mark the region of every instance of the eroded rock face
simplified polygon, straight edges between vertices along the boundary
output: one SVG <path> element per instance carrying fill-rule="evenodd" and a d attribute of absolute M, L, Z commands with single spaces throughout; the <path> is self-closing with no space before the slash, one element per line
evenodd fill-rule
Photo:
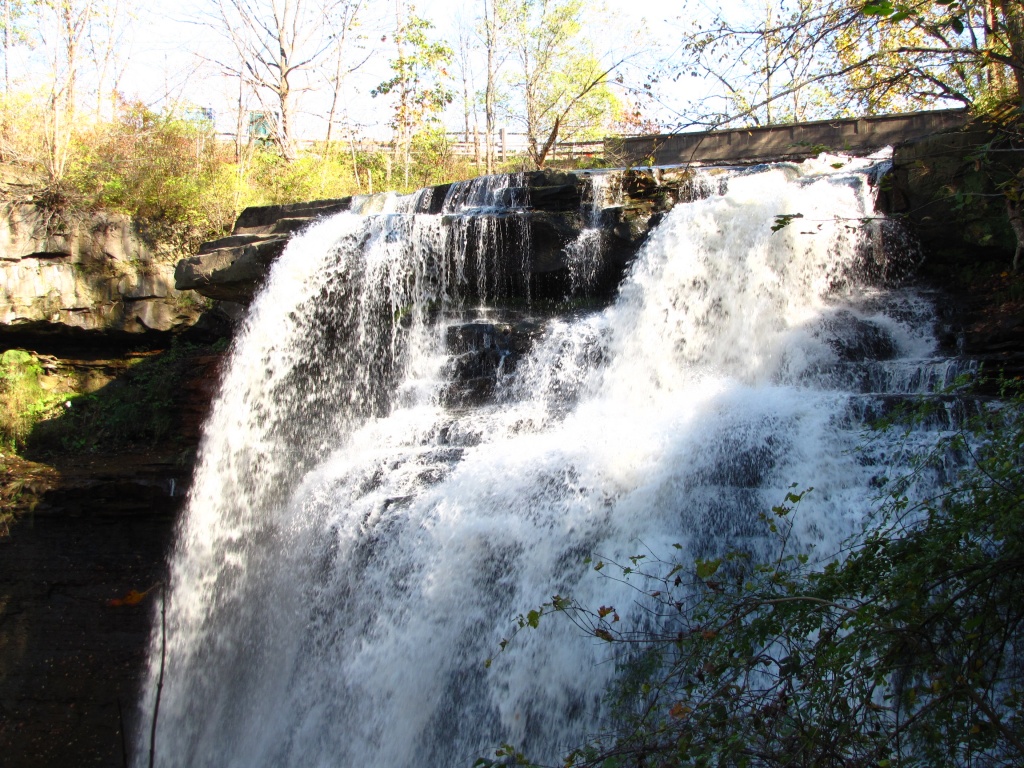
<path fill-rule="evenodd" d="M 0 331 L 20 333 L 100 332 L 132 335 L 179 330 L 194 323 L 201 308 L 193 298 L 174 288 L 173 265 L 162 260 L 139 234 L 127 215 L 100 213 L 85 217 L 63 218 L 32 204 L 14 204 L 0 210 Z"/>

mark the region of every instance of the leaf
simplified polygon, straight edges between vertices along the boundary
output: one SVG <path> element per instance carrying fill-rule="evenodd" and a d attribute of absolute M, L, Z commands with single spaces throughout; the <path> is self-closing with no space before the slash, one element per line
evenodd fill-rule
<path fill-rule="evenodd" d="M 771 228 L 772 233 L 777 232 L 790 225 L 793 220 L 804 217 L 802 213 L 796 213 L 794 214 L 780 214 L 775 216 L 775 223 Z"/>
<path fill-rule="evenodd" d="M 862 14 L 869 16 L 890 16 L 895 10 L 889 0 L 869 0 L 862 8 Z"/>
<path fill-rule="evenodd" d="M 705 580 L 712 576 L 718 571 L 722 561 L 718 558 L 713 560 L 698 560 L 696 563 L 696 574 L 698 578 Z"/>
<path fill-rule="evenodd" d="M 153 588 L 151 588 L 143 592 L 132 590 L 122 597 L 109 600 L 106 604 L 110 607 L 120 607 L 137 605 L 146 597 Z"/>
<path fill-rule="evenodd" d="M 679 720 L 684 719 L 693 711 L 691 707 L 687 706 L 681 702 L 678 702 L 670 708 L 669 713 L 672 718 Z"/>
<path fill-rule="evenodd" d="M 606 606 L 601 606 L 598 611 L 599 618 L 604 618 L 615 611 L 614 607 Z"/>
<path fill-rule="evenodd" d="M 532 628 L 537 628 L 539 624 L 539 619 L 541 618 L 541 614 L 537 610 L 532 610 L 528 612 L 526 619 L 528 625 Z"/>
<path fill-rule="evenodd" d="M 611 633 L 607 630 L 602 628 L 598 628 L 594 630 L 595 636 L 607 642 L 613 642 L 614 638 Z"/>

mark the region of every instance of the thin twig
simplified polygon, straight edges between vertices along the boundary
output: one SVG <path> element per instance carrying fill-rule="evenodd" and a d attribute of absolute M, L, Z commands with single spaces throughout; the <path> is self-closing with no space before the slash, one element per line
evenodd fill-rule
<path fill-rule="evenodd" d="M 164 678 L 166 654 L 166 587 L 161 583 L 161 659 L 154 708 L 151 723 L 151 733 L 149 755 L 149 768 L 153 768 L 155 760 L 155 742 L 159 708 Z"/>

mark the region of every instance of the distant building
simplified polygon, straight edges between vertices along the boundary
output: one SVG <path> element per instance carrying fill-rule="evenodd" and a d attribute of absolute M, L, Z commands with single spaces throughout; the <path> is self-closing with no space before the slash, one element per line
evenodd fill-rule
<path fill-rule="evenodd" d="M 216 116 L 215 110 L 211 107 L 192 106 L 184 109 L 183 114 L 184 119 L 191 122 L 215 124 Z"/>
<path fill-rule="evenodd" d="M 250 140 L 271 141 L 275 135 L 276 131 L 276 127 L 279 117 L 276 112 L 264 111 L 250 111 L 248 115 L 248 127 L 247 134 Z"/>

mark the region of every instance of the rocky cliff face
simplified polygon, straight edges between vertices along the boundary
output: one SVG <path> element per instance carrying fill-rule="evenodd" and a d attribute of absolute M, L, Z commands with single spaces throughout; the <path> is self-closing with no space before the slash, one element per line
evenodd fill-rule
<path fill-rule="evenodd" d="M 1019 192 L 1024 173 L 1024 148 L 1012 132 L 978 121 L 960 130 L 924 137 L 894 148 L 893 171 L 881 186 L 880 209 L 904 222 L 920 243 L 924 259 L 916 279 L 938 285 L 950 296 L 946 312 L 952 317 L 959 350 L 984 361 L 989 374 L 1024 375 L 1024 303 L 1020 276 L 1011 271 L 1017 240 L 1006 205 Z"/>
<path fill-rule="evenodd" d="M 217 384 L 218 351 L 184 343 L 167 352 L 173 338 L 193 327 L 207 301 L 175 289 L 170 254 L 153 244 L 127 216 L 105 213 L 63 218 L 28 203 L 0 207 L 0 352 L 13 347 L 30 349 L 43 370 L 38 381 L 44 396 L 67 393 L 69 407 L 49 410 L 16 457 L 0 443 L 0 753 L 11 766 L 121 765 L 122 727 L 134 734 L 134 713 L 150 624 L 152 601 L 116 609 L 107 603 L 131 590 L 146 590 L 164 578 L 164 559 L 189 479 L 200 424 Z M 6 370 L 0 370 L 0 394 L 7 396 Z M 173 351 L 174 364 L 157 364 Z"/>
<path fill-rule="evenodd" d="M 1024 171 L 1024 147 L 1016 147 L 1014 141 L 986 123 L 975 122 L 960 130 L 928 136 L 896 147 L 893 156 L 893 169 L 879 206 L 888 213 L 908 222 L 920 240 L 928 256 L 926 267 L 935 266 L 943 269 L 965 262 L 965 252 L 973 253 L 977 261 L 1004 259 L 1015 250 L 1016 238 L 1007 215 L 1007 202 Z"/>
<path fill-rule="evenodd" d="M 149 333 L 178 331 L 194 323 L 202 307 L 198 301 L 174 288 L 173 265 L 148 243 L 127 215 L 102 213 L 85 216 L 58 216 L 32 204 L 10 204 L 0 210 L 0 332 L 29 333 L 64 333 L 86 332 L 132 336 Z"/>

